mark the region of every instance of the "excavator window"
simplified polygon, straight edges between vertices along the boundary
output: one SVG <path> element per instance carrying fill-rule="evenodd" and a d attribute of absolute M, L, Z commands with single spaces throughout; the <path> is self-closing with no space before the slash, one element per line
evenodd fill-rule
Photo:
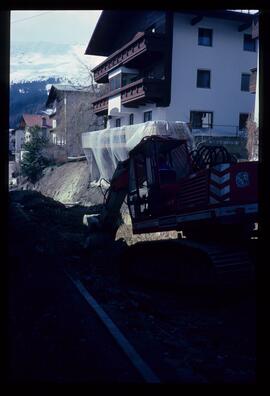
<path fill-rule="evenodd" d="M 163 185 L 163 184 L 172 183 L 176 182 L 176 173 L 174 169 L 172 167 L 170 157 L 168 154 L 160 153 L 158 157 L 159 175 L 160 184 Z"/>
<path fill-rule="evenodd" d="M 128 202 L 132 219 L 142 219 L 159 216 L 164 212 L 168 213 L 174 210 L 175 197 L 179 189 L 179 180 L 187 175 L 190 171 L 190 163 L 186 146 L 180 142 L 176 145 L 169 140 L 163 141 L 152 141 L 148 140 L 142 148 L 131 156 L 130 164 L 129 183 Z"/>
<path fill-rule="evenodd" d="M 130 163 L 130 177 L 129 192 L 128 199 L 132 217 L 145 217 L 148 213 L 148 184 L 146 168 L 146 163 L 145 158 L 142 154 L 138 154 Z"/>

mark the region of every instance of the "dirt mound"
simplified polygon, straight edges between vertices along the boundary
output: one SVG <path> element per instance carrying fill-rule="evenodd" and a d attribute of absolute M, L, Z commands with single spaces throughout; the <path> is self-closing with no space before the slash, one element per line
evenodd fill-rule
<path fill-rule="evenodd" d="M 51 208 L 65 208 L 65 205 L 52 199 L 53 198 L 43 196 L 40 192 L 36 191 L 28 191 L 22 190 L 20 191 L 11 191 L 10 194 L 11 201 L 14 203 L 20 204 L 22 206 L 26 209 L 28 209 L 41 208 L 44 204 L 44 207 Z"/>
<path fill-rule="evenodd" d="M 22 183 L 18 188 L 25 190 L 34 190 L 63 204 L 76 204 L 85 207 L 91 208 L 91 213 L 95 213 L 93 210 L 96 205 L 102 205 L 104 202 L 104 196 L 101 188 L 90 183 L 89 167 L 86 161 L 66 163 L 60 166 L 50 167 L 45 169 L 43 177 L 35 184 L 27 182 Z M 149 234 L 133 235 L 130 215 L 127 205 L 124 203 L 121 210 L 123 222 L 116 235 L 116 239 L 124 239 L 130 245 L 139 241 L 143 241 L 164 239 L 177 238 L 177 231 L 153 233 Z M 82 214 L 81 220 L 86 213 Z"/>
<path fill-rule="evenodd" d="M 103 195 L 101 189 L 98 187 L 90 187 L 90 177 L 88 165 L 86 161 L 81 161 L 79 162 L 74 162 L 66 163 L 60 166 L 55 166 L 49 167 L 44 170 L 42 178 L 38 182 L 34 184 L 24 181 L 18 187 L 19 189 L 28 190 L 35 190 L 40 192 L 44 195 L 52 198 L 64 204 L 69 204 L 76 203 L 85 206 L 90 206 L 103 203 Z"/>
<path fill-rule="evenodd" d="M 82 220 L 84 214 L 98 213 L 101 209 L 101 205 L 96 205 L 91 207 L 77 206 L 69 208 L 65 207 L 62 203 L 56 201 L 49 197 L 43 196 L 40 192 L 34 191 L 10 191 L 9 216 L 9 249 L 12 256 L 20 257 L 24 261 L 24 255 L 32 256 L 37 253 L 61 258 L 66 255 L 76 255 L 83 247 L 86 238 L 87 228 L 83 225 Z"/>

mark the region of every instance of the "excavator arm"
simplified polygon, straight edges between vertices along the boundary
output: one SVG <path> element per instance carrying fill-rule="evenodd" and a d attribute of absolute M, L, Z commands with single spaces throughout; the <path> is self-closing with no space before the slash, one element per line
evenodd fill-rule
<path fill-rule="evenodd" d="M 121 220 L 120 211 L 128 190 L 128 181 L 129 159 L 119 162 L 116 168 L 111 181 L 110 186 L 106 193 L 106 198 L 104 206 L 100 214 L 85 215 L 83 220 L 84 224 L 88 226 L 90 233 L 97 233 L 105 235 L 110 238 L 114 239 L 118 228 L 121 224 Z"/>
<path fill-rule="evenodd" d="M 128 177 L 129 159 L 123 162 L 119 162 L 113 175 L 110 186 L 108 191 L 106 200 L 105 205 L 99 218 L 100 226 L 103 230 L 110 233 L 115 234 L 120 224 L 120 211 L 128 190 Z"/>

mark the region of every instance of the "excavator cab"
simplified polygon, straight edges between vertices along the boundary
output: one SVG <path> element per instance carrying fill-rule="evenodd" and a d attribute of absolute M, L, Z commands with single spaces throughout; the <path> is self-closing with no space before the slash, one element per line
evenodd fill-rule
<path fill-rule="evenodd" d="M 189 174 L 191 170 L 191 165 L 186 140 L 182 140 L 157 136 L 145 137 L 130 153 L 129 173 L 128 200 L 128 204 L 132 220 L 138 221 L 169 214 L 175 211 L 174 202 L 171 198 L 175 195 L 179 187 L 179 180 Z"/>

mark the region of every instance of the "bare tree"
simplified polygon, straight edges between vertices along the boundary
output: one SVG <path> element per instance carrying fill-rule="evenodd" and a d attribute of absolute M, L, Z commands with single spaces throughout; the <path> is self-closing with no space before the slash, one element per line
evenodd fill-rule
<path fill-rule="evenodd" d="M 81 70 L 86 74 L 85 80 L 88 82 L 85 84 L 80 84 L 76 86 L 72 84 L 71 85 L 75 88 L 79 90 L 81 90 L 90 89 L 94 95 L 95 94 L 98 97 L 103 95 L 107 93 L 109 89 L 108 84 L 98 84 L 94 82 L 94 75 L 91 70 L 89 66 L 85 63 L 75 54 L 74 55 L 74 56 L 81 66 Z"/>
<path fill-rule="evenodd" d="M 247 142 L 248 159 L 251 161 L 256 160 L 258 160 L 259 142 L 259 129 L 253 119 L 253 115 L 250 115 L 247 121 L 246 125 L 248 133 Z"/>

